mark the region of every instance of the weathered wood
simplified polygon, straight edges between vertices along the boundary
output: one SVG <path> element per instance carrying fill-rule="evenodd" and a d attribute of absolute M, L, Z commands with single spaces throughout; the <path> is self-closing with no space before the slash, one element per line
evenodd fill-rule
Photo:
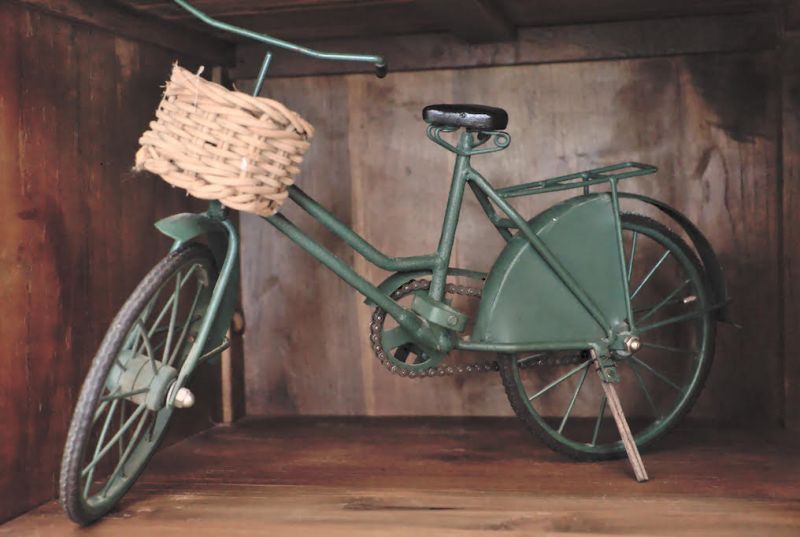
<path fill-rule="evenodd" d="M 662 169 L 656 177 L 625 182 L 624 189 L 654 196 L 684 212 L 708 235 L 725 268 L 736 320 L 745 325 L 742 332 L 720 327 L 716 359 L 708 385 L 694 415 L 757 423 L 777 423 L 782 411 L 781 337 L 778 220 L 778 105 L 775 52 L 748 54 L 725 54 L 398 74 L 383 80 L 361 75 L 272 80 L 266 86 L 268 95 L 286 101 L 317 125 L 315 144 L 325 144 L 325 153 L 309 154 L 298 183 L 388 255 L 412 255 L 435 250 L 453 157 L 427 141 L 419 114 L 424 105 L 439 101 L 480 102 L 508 109 L 513 144 L 501 154 L 476 157 L 474 165 L 498 187 L 627 160 L 650 162 Z M 252 218 L 243 223 L 246 280 L 243 294 L 249 298 L 247 346 L 248 388 L 248 410 L 254 414 L 375 414 L 507 415 L 510 408 L 494 375 L 409 381 L 390 375 L 375 364 L 366 335 L 370 312 L 357 295 L 332 278 L 341 299 L 333 303 L 316 301 L 315 278 L 328 273 L 303 254 L 290 259 L 291 245 L 262 222 Z M 452 264 L 487 271 L 504 242 L 486 220 L 471 195 L 466 196 Z M 514 202 L 524 215 L 533 215 L 566 196 L 554 194 Z M 639 393 L 619 393 L 626 412 L 634 417 L 647 403 Z M 355 267 L 376 284 L 386 275 L 356 256 Z M 348 391 L 344 401 L 318 393 L 332 384 L 363 392 Z M 264 289 L 307 288 L 307 294 L 265 294 Z M 338 320 L 330 326 L 319 319 L 328 314 Z M 576 407 L 577 416 L 597 410 Z M 346 249 L 336 251 L 347 260 L 353 259 Z M 336 329 L 336 345 L 326 338 Z M 759 368 L 751 367 L 754 355 L 759 356 Z M 312 348 L 314 360 L 304 358 Z M 641 206 L 625 208 L 642 213 Z"/>
<path fill-rule="evenodd" d="M 332 536 L 506 535 L 676 535 L 733 537 L 749 535 L 794 536 L 800 531 L 800 511 L 796 500 L 800 491 L 800 441 L 783 431 L 765 430 L 760 433 L 701 427 L 679 429 L 670 440 L 648 456 L 648 465 L 659 478 L 642 485 L 626 478 L 626 461 L 580 464 L 564 459 L 529 437 L 515 420 L 246 420 L 230 428 L 215 428 L 160 453 L 118 510 L 91 528 L 92 535 L 122 537 L 150 534 L 162 536 L 202 536 L 259 534 Z M 0 535 L 51 537 L 77 531 L 54 502 L 0 527 Z"/>
<path fill-rule="evenodd" d="M 249 28 L 289 39 L 309 40 L 342 37 L 375 37 L 401 33 L 450 32 L 455 35 L 470 34 L 469 28 L 488 13 L 497 37 L 510 37 L 515 27 L 564 25 L 644 19 L 670 18 L 773 11 L 781 9 L 776 0 L 715 0 L 699 2 L 691 0 L 615 0 L 600 2 L 593 0 L 542 0 L 535 2 L 520 0 L 466 0 L 455 2 L 448 0 L 302 0 L 294 2 L 279 0 L 196 0 L 195 4 L 204 11 L 227 22 L 240 23 Z M 206 32 L 208 28 L 168 0 L 121 0 L 135 9 L 170 20 L 179 20 L 188 26 Z M 453 7 L 443 16 L 431 16 L 430 3 Z M 478 28 L 483 34 L 486 28 Z"/>
<path fill-rule="evenodd" d="M 417 70 L 588 61 L 713 52 L 731 52 L 775 49 L 778 42 L 777 18 L 772 13 L 674 19 L 616 22 L 595 24 L 519 29 L 517 41 L 505 43 L 466 45 L 457 38 L 442 34 L 429 34 L 361 39 L 357 38 L 308 42 L 309 46 L 322 50 L 382 54 L 388 60 L 390 72 Z M 360 63 L 326 62 L 284 52 L 276 55 L 270 70 L 270 76 L 293 76 L 320 74 L 371 72 L 373 67 Z M 236 67 L 231 71 L 234 79 L 256 77 L 265 49 L 260 45 L 242 44 L 237 49 Z"/>
<path fill-rule="evenodd" d="M 279 234 L 262 220 L 252 215 L 243 215 L 241 219 L 242 243 L 243 306 L 247 327 L 245 334 L 247 412 L 287 414 L 328 414 L 339 408 L 350 414 L 363 414 L 365 393 L 359 361 L 359 340 L 351 335 L 359 330 L 351 290 L 337 277 Z M 332 209 L 350 223 L 351 204 L 362 200 L 352 197 L 348 182 L 342 180 L 349 171 L 348 148 L 342 141 L 347 139 L 352 124 L 348 116 L 346 80 L 330 78 L 292 81 L 271 81 L 263 95 L 279 98 L 325 132 L 323 136 L 317 136 L 306 157 L 320 165 L 304 167 L 301 186 L 312 195 L 325 200 Z M 347 262 L 352 262 L 354 254 L 338 240 L 323 232 L 322 226 L 291 206 L 283 212 L 300 226 L 321 239 L 321 243 Z"/>
<path fill-rule="evenodd" d="M 158 45 L 172 51 L 190 55 L 218 65 L 230 65 L 233 61 L 233 45 L 229 42 L 198 31 L 189 29 L 164 22 L 152 17 L 145 17 L 134 11 L 122 9 L 111 2 L 86 0 L 11 0 L 28 8 L 33 9 L 80 23 L 103 29 L 115 35 L 127 37 L 134 40 Z"/>
<path fill-rule="evenodd" d="M 422 12 L 427 13 L 444 27 L 453 35 L 470 43 L 507 41 L 516 38 L 516 29 L 499 10 L 498 6 L 485 0 L 417 0 L 416 4 Z"/>
<path fill-rule="evenodd" d="M 785 21 L 785 27 L 789 30 L 800 30 L 800 0 L 785 0 L 786 4 Z"/>
<path fill-rule="evenodd" d="M 139 136 L 152 116 L 174 55 L 158 47 L 120 38 L 10 3 L 0 4 L 0 110 L 0 168 L 3 210 L 9 217 L 0 239 L 0 299 L 8 314 L 0 329 L 8 348 L 0 356 L 0 520 L 4 520 L 53 497 L 66 431 L 83 378 L 111 318 L 147 270 L 168 250 L 169 242 L 151 227 L 156 218 L 198 207 L 181 194 L 152 177 L 132 176 L 130 169 Z M 204 369 L 192 383 L 204 395 L 197 408 L 181 416 L 185 422 L 177 427 L 174 439 L 207 427 L 219 408 L 217 380 L 213 370 Z M 187 57 L 181 58 L 188 64 L 197 64 Z"/>
<path fill-rule="evenodd" d="M 800 230 L 798 224 L 800 212 L 800 72 L 797 67 L 800 63 L 800 32 L 788 33 L 784 41 L 783 60 L 782 110 L 783 124 L 783 164 L 783 256 L 782 263 L 784 282 L 783 308 L 784 348 L 785 419 L 788 426 L 796 430 L 800 429 L 800 355 L 797 348 L 800 337 Z"/>

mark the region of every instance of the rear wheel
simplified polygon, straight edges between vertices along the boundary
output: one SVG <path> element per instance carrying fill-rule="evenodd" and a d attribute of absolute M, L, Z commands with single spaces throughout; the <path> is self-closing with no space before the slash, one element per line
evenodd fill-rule
<path fill-rule="evenodd" d="M 621 218 L 633 314 L 641 348 L 635 353 L 618 352 L 612 355 L 621 381 L 616 387 L 637 445 L 643 449 L 666 434 L 690 410 L 702 389 L 714 355 L 715 313 L 706 311 L 711 306 L 704 273 L 694 254 L 681 238 L 656 221 L 639 215 L 623 214 Z M 588 351 L 580 354 L 557 353 L 530 355 L 503 355 L 499 357 L 500 371 L 508 398 L 515 412 L 533 433 L 554 449 L 578 460 L 594 460 L 620 457 L 626 454 Z"/>
<path fill-rule="evenodd" d="M 63 456 L 60 478 L 60 502 L 71 519 L 80 524 L 88 524 L 109 512 L 138 478 L 164 436 L 174 408 L 164 405 L 175 378 L 194 343 L 196 334 L 204 318 L 217 275 L 212 255 L 205 246 L 190 245 L 168 255 L 151 270 L 127 300 L 107 331 L 83 384 L 70 426 Z"/>

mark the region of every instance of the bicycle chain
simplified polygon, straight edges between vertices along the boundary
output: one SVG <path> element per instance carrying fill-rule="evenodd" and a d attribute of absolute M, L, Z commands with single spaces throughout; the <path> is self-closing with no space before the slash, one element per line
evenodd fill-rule
<path fill-rule="evenodd" d="M 449 365 L 435 366 L 419 371 L 390 362 L 385 355 L 389 352 L 383 348 L 381 340 L 386 313 L 382 308 L 377 307 L 373 313 L 370 325 L 370 336 L 371 346 L 374 354 L 381 364 L 390 372 L 406 378 L 425 378 L 447 376 L 459 374 L 498 371 L 499 366 L 496 360 L 488 360 L 465 365 Z M 522 368 L 528 368 L 547 365 L 563 365 L 580 363 L 586 359 L 580 355 L 573 357 L 555 357 L 544 353 L 538 360 L 529 360 L 518 366 Z M 430 289 L 430 280 L 411 280 L 393 292 L 390 297 L 394 300 L 398 300 L 416 291 Z M 454 284 L 446 284 L 445 293 L 478 298 L 482 297 L 482 289 Z"/>

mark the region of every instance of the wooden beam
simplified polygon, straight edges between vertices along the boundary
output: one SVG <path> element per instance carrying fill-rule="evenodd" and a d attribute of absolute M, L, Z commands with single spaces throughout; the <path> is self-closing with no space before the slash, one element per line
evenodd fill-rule
<path fill-rule="evenodd" d="M 754 14 L 623 22 L 519 29 L 517 41 L 505 43 L 469 45 L 452 36 L 440 34 L 427 34 L 366 39 L 347 39 L 312 42 L 308 46 L 322 50 L 383 54 L 388 61 L 390 72 L 418 70 L 459 68 L 598 60 L 716 52 L 748 51 L 774 49 L 778 46 L 778 22 L 775 14 Z M 306 75 L 371 72 L 371 67 L 356 63 L 326 62 L 288 53 L 277 53 L 270 69 L 270 76 L 302 76 Z M 262 46 L 240 45 L 237 49 L 237 61 L 231 77 L 237 80 L 255 77 L 264 53 Z"/>
<path fill-rule="evenodd" d="M 485 0 L 416 0 L 417 7 L 431 17 L 444 28 L 448 28 L 449 32 L 469 43 L 486 43 L 513 40 L 516 36 L 516 29 L 496 7 Z"/>
<path fill-rule="evenodd" d="M 188 29 L 128 10 L 103 0 L 11 0 L 29 8 L 72 21 L 103 29 L 111 33 L 138 41 L 157 45 L 166 49 L 181 53 L 215 65 L 232 65 L 234 58 L 234 47 L 232 43 L 198 31 Z"/>

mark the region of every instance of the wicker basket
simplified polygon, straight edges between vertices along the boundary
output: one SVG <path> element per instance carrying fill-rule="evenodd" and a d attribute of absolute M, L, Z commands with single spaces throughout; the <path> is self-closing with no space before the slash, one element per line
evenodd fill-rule
<path fill-rule="evenodd" d="M 193 196 L 203 199 L 216 199 L 228 207 L 265 216 L 274 214 L 288 195 L 286 190 L 293 181 L 313 133 L 313 127 L 301 117 L 278 102 L 230 90 L 190 72 L 175 64 L 153 122 L 140 139 L 141 147 L 136 156 L 136 169 L 143 169 L 159 175 L 171 185 L 185 189 Z"/>

